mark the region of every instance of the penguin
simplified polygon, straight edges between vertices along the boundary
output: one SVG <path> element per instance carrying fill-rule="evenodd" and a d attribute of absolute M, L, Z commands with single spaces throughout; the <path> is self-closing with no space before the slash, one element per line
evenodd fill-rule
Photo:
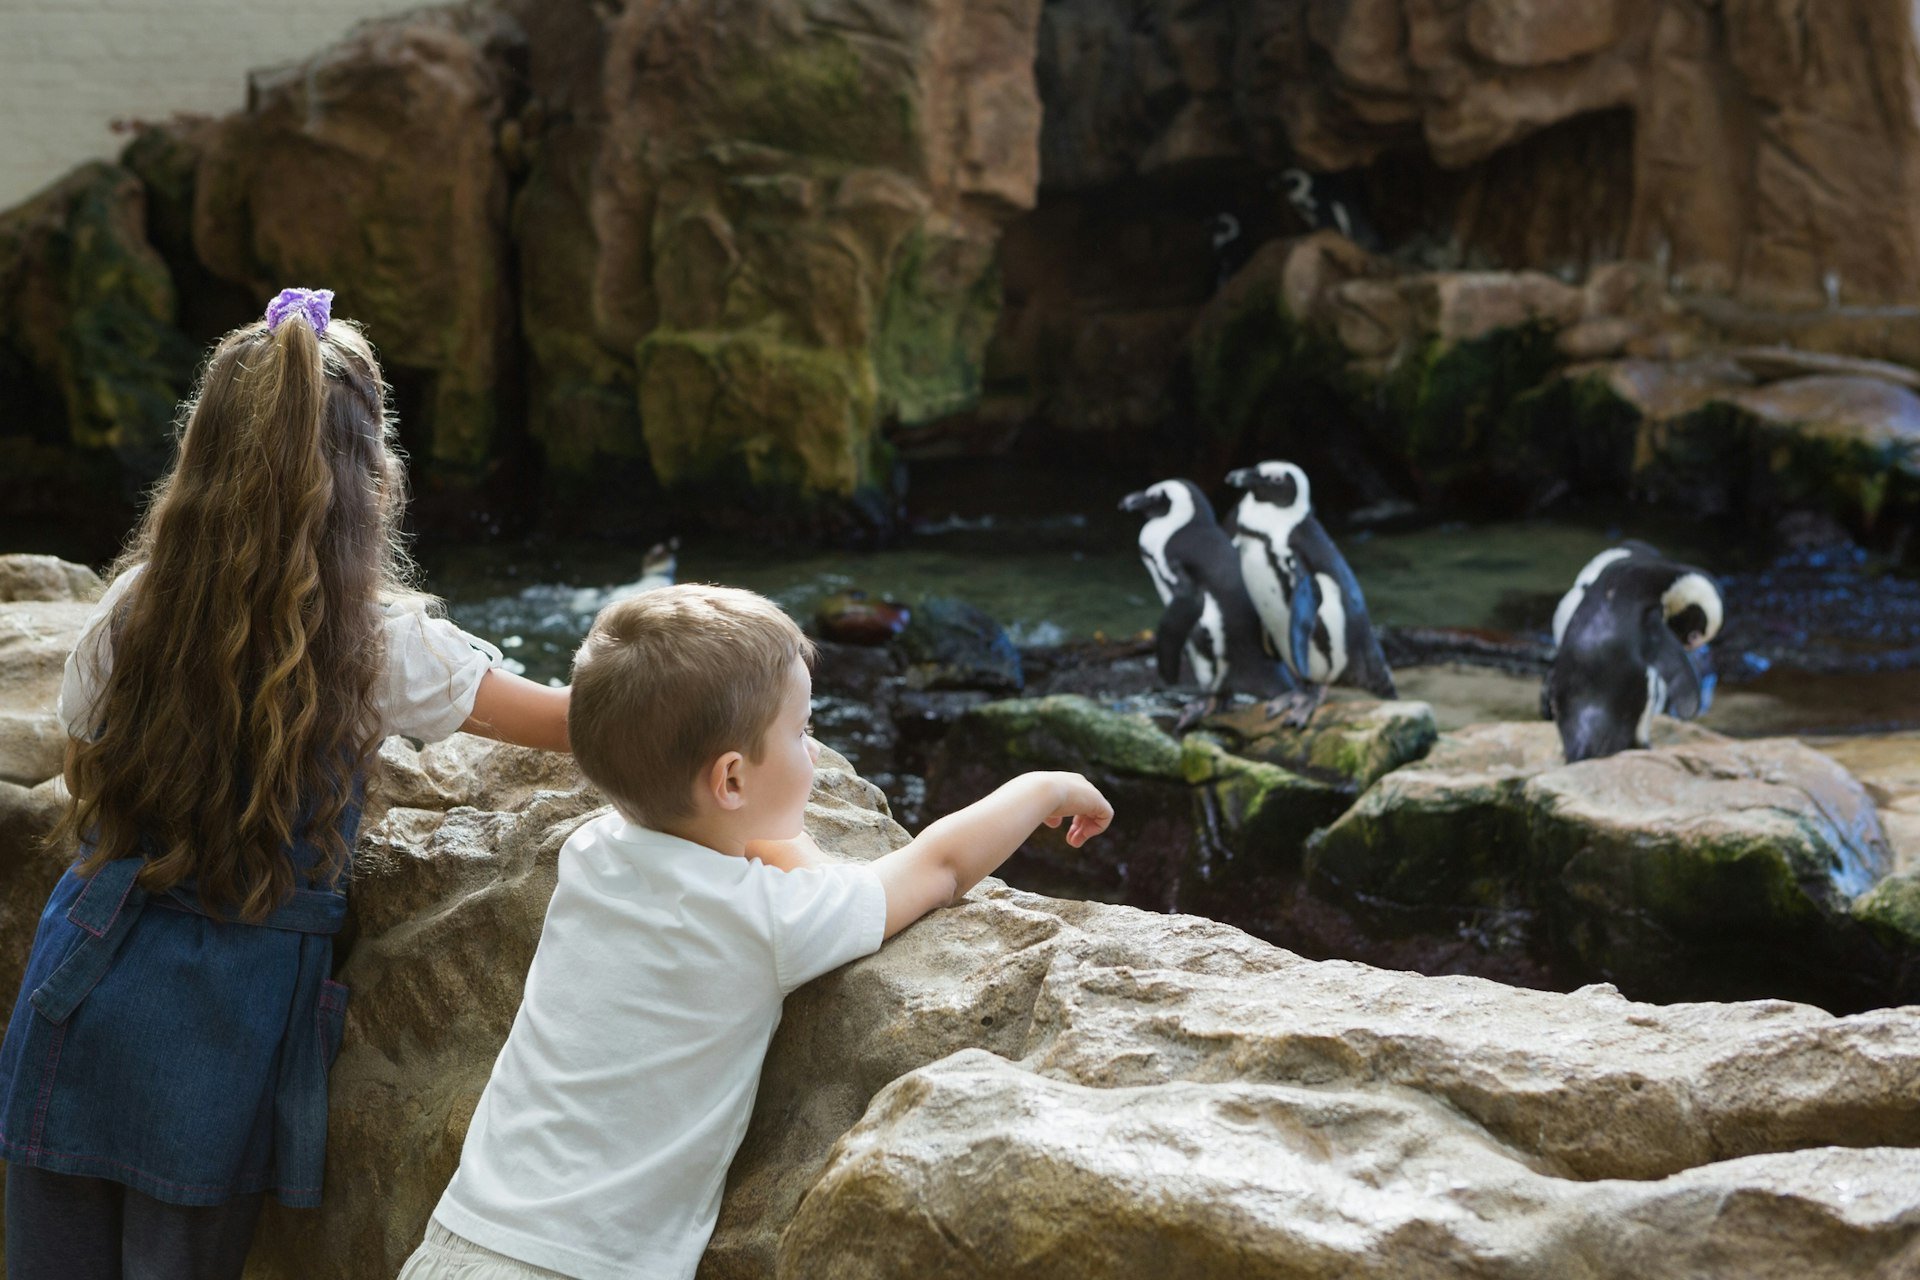
<path fill-rule="evenodd" d="M 1215 519 L 1210 503 L 1196 485 L 1184 480 L 1166 480 L 1124 497 L 1119 508 L 1146 517 L 1137 540 L 1141 556 L 1165 609 L 1156 630 L 1156 657 L 1161 680 L 1170 685 L 1177 683 L 1183 648 L 1206 698 L 1187 707 L 1175 729 L 1180 732 L 1217 707 L 1223 694 L 1242 693 L 1273 700 L 1292 688 L 1292 681 L 1264 645 L 1259 617 L 1243 583 L 1235 547 Z"/>
<path fill-rule="evenodd" d="M 1541 715 L 1557 724 L 1568 764 L 1607 756 L 1635 747 L 1649 747 L 1653 716 L 1662 713 L 1693 719 L 1710 705 L 1711 683 L 1695 670 L 1691 655 L 1716 636 L 1725 617 L 1722 596 L 1711 578 L 1698 568 L 1669 560 L 1646 543 L 1630 542 L 1597 555 L 1582 570 L 1554 613 L 1555 656 L 1542 686 Z"/>
<path fill-rule="evenodd" d="M 1245 247 L 1239 243 L 1244 236 L 1240 221 L 1233 213 L 1223 211 L 1215 215 L 1210 226 L 1210 240 L 1216 265 L 1215 290 L 1222 288 L 1247 259 L 1248 253 Z"/>
<path fill-rule="evenodd" d="M 635 581 L 606 588 L 580 588 L 573 592 L 569 602 L 574 613 L 595 614 L 608 603 L 674 584 L 677 571 L 677 554 L 681 544 L 677 535 L 664 542 L 654 544 L 643 555 L 641 563 L 641 577 Z"/>
<path fill-rule="evenodd" d="M 1380 237 L 1361 211 L 1357 185 L 1336 174 L 1315 175 L 1299 167 L 1290 167 L 1281 171 L 1278 182 L 1284 188 L 1286 199 L 1303 222 L 1312 230 L 1333 229 L 1352 242 L 1370 251 L 1377 251 L 1380 246 Z"/>
<path fill-rule="evenodd" d="M 1300 467 L 1284 461 L 1269 461 L 1228 474 L 1227 483 L 1245 492 L 1232 518 L 1234 540 L 1247 586 L 1272 647 L 1307 688 L 1287 714 L 1287 722 L 1304 725 L 1324 699 L 1327 685 L 1341 682 L 1391 700 L 1398 692 L 1374 631 L 1359 584 L 1340 552 L 1312 513 L 1308 478 Z M 1269 714 L 1279 714 L 1279 703 L 1269 705 Z"/>

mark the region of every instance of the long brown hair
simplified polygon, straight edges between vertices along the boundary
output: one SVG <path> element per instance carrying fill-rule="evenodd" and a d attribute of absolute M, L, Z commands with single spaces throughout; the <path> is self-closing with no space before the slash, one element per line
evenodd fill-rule
<path fill-rule="evenodd" d="M 63 845 L 82 834 L 94 845 L 79 870 L 88 876 L 112 859 L 144 854 L 139 883 L 156 893 L 193 877 L 206 908 L 260 921 L 296 887 L 288 846 L 302 836 L 320 849 L 320 865 L 298 870 L 333 885 L 349 859 L 337 827 L 354 782 L 380 741 L 372 690 L 383 660 L 379 600 L 407 593 L 412 570 L 396 532 L 406 497 L 381 371 L 366 337 L 349 321 L 333 320 L 319 333 L 298 313 L 272 329 L 259 322 L 227 334 L 211 353 L 182 415 L 177 452 L 113 576 L 144 566 L 110 621 L 111 670 L 82 730 L 101 729 L 96 738 L 70 740 L 64 772 L 71 799 L 53 839 Z"/>

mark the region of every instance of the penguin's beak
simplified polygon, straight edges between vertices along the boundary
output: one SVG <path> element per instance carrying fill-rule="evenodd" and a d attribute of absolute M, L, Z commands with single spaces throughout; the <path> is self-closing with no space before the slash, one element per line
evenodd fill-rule
<path fill-rule="evenodd" d="M 1231 472 L 1226 476 L 1226 480 L 1229 485 L 1238 489 L 1246 489 L 1252 487 L 1256 480 L 1257 473 L 1251 468 L 1241 468 Z"/>
<path fill-rule="evenodd" d="M 1139 512 L 1146 508 L 1150 500 L 1149 496 L 1144 490 L 1126 495 L 1119 504 L 1119 510 L 1130 512 Z"/>

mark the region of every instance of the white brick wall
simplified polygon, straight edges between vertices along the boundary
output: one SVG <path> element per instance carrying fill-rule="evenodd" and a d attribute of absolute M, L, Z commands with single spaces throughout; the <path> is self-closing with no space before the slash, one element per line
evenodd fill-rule
<path fill-rule="evenodd" d="M 247 72 L 252 68 L 297 60 L 335 40 L 361 18 L 420 6 L 420 0 L 0 0 L 0 209 L 12 207 L 87 159 L 114 157 L 128 139 L 110 130 L 114 119 L 163 119 L 179 110 L 219 114 L 243 107 Z"/>

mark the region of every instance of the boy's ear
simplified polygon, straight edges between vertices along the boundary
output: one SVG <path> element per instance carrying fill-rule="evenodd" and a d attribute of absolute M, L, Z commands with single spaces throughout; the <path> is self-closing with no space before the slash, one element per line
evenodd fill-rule
<path fill-rule="evenodd" d="M 706 773 L 703 785 L 707 796 L 722 810 L 730 811 L 739 809 L 745 802 L 743 775 L 744 755 L 737 751 L 730 751 L 716 758 Z"/>

